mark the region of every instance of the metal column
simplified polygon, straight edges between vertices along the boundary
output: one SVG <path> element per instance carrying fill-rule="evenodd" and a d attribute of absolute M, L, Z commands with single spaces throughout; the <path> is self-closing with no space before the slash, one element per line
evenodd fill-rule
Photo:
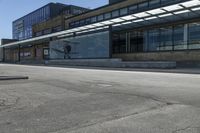
<path fill-rule="evenodd" d="M 113 46 L 113 39 L 112 30 L 112 26 L 109 26 L 109 58 L 112 58 L 113 48 L 112 44 Z"/>
<path fill-rule="evenodd" d="M 19 63 L 21 60 L 20 57 L 21 59 L 20 54 L 21 52 L 20 45 L 18 45 L 18 59 Z"/>
<path fill-rule="evenodd" d="M 2 50 L 3 54 L 3 62 L 5 62 L 5 48 L 3 46 Z"/>

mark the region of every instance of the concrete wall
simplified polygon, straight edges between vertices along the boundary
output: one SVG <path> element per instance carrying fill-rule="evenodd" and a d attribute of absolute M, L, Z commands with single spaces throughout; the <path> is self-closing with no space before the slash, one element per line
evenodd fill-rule
<path fill-rule="evenodd" d="M 200 50 L 189 50 L 191 51 L 187 50 L 189 51 L 181 51 L 165 52 L 156 52 L 142 53 L 138 53 L 122 54 L 113 54 L 113 58 L 121 58 L 125 61 L 200 61 Z"/>
<path fill-rule="evenodd" d="M 64 48 L 66 45 L 70 45 L 71 49 L 71 51 L 69 54 L 70 58 L 74 59 L 76 58 L 80 59 L 93 58 L 109 58 L 110 51 L 109 50 L 109 33 L 108 31 L 104 31 L 106 32 L 95 33 L 87 35 L 77 36 L 78 37 L 68 38 L 63 40 L 59 40 L 50 42 L 49 49 L 50 47 L 50 59 L 64 59 L 65 54 L 64 53 Z"/>

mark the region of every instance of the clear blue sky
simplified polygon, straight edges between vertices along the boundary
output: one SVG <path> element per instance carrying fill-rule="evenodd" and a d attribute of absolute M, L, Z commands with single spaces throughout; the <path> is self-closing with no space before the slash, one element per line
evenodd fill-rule
<path fill-rule="evenodd" d="M 0 0 L 0 39 L 3 38 L 12 38 L 12 21 L 17 19 L 38 8 L 50 2 L 58 2 L 67 4 L 71 4 L 86 7 L 88 7 L 92 9 L 106 4 L 108 3 L 108 0 Z"/>

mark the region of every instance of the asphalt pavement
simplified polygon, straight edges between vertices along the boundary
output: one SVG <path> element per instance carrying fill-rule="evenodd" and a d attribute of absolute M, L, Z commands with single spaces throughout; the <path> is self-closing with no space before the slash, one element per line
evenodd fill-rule
<path fill-rule="evenodd" d="M 0 64 L 0 76 L 26 76 L 30 79 L 18 80 L 6 80 L 0 81 L 0 133 L 200 133 L 200 75 L 193 73 L 188 74 L 157 71 L 157 72 L 145 70 L 128 71 L 116 70 L 103 70 L 91 68 L 86 69 L 78 68 L 68 68 L 40 66 L 14 65 L 4 64 Z"/>

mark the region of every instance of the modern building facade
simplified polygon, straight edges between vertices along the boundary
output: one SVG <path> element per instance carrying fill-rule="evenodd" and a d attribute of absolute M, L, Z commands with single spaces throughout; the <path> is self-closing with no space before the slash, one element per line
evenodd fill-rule
<path fill-rule="evenodd" d="M 42 44 L 45 40 L 50 40 L 50 43 L 45 43 L 46 49 L 43 53 L 44 57 L 48 57 L 48 59 L 86 59 L 90 58 L 94 59 L 103 58 L 120 58 L 127 61 L 168 61 L 187 62 L 189 61 L 200 62 L 200 0 L 124 0 L 124 1 L 113 4 L 106 5 L 102 7 L 77 15 L 65 19 L 65 25 L 66 29 L 62 31 L 29 39 L 24 41 L 20 41 L 16 43 L 11 43 L 3 47 L 8 49 L 12 47 L 20 46 L 19 48 L 24 47 L 28 47 L 34 52 L 37 46 L 36 43 Z M 35 52 L 32 57 L 32 59 L 36 59 Z"/>
<path fill-rule="evenodd" d="M 199 16 L 198 5 L 199 1 L 195 1 L 171 0 L 153 0 L 140 2 L 136 1 L 126 0 L 126 1 L 117 3 L 112 5 L 103 7 L 98 9 L 94 11 L 81 16 L 74 17 L 69 20 L 70 26 L 74 28 L 77 27 L 98 22 L 112 25 L 112 57 L 119 58 L 126 60 L 173 60 L 177 61 L 188 60 L 199 60 L 199 52 L 197 52 L 200 46 L 198 41 L 199 39 L 198 34 L 199 30 L 198 28 L 199 24 L 198 20 Z M 115 25 L 112 21 L 120 22 Z M 196 4 L 190 4 L 190 2 L 194 3 Z"/>
<path fill-rule="evenodd" d="M 33 33 L 32 32 L 33 37 L 35 37 L 48 34 L 58 32 L 64 30 L 65 30 L 65 19 L 73 16 L 76 15 L 89 11 L 89 9 L 77 6 L 71 5 L 67 5 L 66 7 L 62 9 L 62 10 L 59 14 L 59 15 L 55 17 L 50 19 L 43 22 L 37 23 L 32 26 L 32 31 Z"/>
<path fill-rule="evenodd" d="M 30 13 L 25 16 L 18 19 L 13 22 L 13 39 L 24 40 L 24 39 L 28 39 L 33 37 L 32 32 L 32 26 L 35 24 L 46 21 L 59 15 L 60 13 L 67 5 L 66 5 L 59 3 L 50 3 Z"/>
<path fill-rule="evenodd" d="M 120 3 L 118 2 L 126 1 L 124 0 L 109 0 L 109 4 Z"/>

